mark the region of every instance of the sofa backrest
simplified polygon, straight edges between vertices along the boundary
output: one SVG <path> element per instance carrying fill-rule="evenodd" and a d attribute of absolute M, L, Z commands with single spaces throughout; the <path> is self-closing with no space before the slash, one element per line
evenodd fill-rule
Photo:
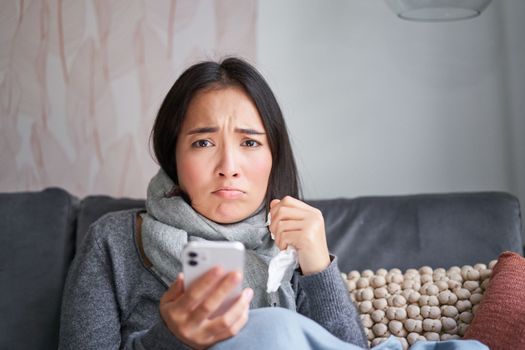
<path fill-rule="evenodd" d="M 504 251 L 512 251 L 523 254 L 523 248 L 521 236 L 522 227 L 519 201 L 512 195 L 500 192 L 477 192 L 471 193 L 429 194 L 398 196 L 364 197 L 352 199 L 340 199 L 309 201 L 312 205 L 318 207 L 324 213 L 328 244 L 331 251 L 338 256 L 340 269 L 344 272 L 355 270 L 386 268 L 399 268 L 403 270 L 427 265 L 434 268 L 443 267 L 470 265 L 477 263 L 487 263 Z"/>
<path fill-rule="evenodd" d="M 65 277 L 74 252 L 74 237 L 76 214 L 78 200 L 62 189 L 53 188 L 38 192 L 0 193 L 0 349 L 57 349 L 61 299 Z"/>
<path fill-rule="evenodd" d="M 95 195 L 84 198 L 80 203 L 76 231 L 76 248 L 78 250 L 91 224 L 104 215 L 110 212 L 136 208 L 145 208 L 145 201 L 141 199 L 118 198 L 102 195 Z"/>

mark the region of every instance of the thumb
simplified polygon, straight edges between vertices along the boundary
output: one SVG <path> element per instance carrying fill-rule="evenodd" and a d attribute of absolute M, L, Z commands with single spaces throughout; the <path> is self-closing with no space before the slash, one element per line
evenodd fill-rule
<path fill-rule="evenodd" d="M 161 299 L 161 303 L 167 303 L 175 300 L 179 298 L 184 292 L 184 274 L 180 272 L 176 280 L 169 288 L 164 294 Z"/>
<path fill-rule="evenodd" d="M 270 203 L 270 208 L 272 208 L 280 202 L 280 200 L 278 199 L 273 199 Z"/>

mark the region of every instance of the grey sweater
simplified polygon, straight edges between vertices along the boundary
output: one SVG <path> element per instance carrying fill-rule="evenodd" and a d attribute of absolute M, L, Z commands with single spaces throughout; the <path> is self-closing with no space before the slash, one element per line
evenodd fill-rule
<path fill-rule="evenodd" d="M 67 277 L 63 299 L 60 332 L 59 349 L 189 349 L 172 334 L 160 317 L 159 310 L 159 300 L 168 287 L 155 273 L 144 264 L 135 239 L 135 220 L 138 210 L 127 210 L 106 215 L 93 224 L 72 264 Z M 292 285 L 296 295 L 297 311 L 315 321 L 342 340 L 367 348 L 367 342 L 359 316 L 350 299 L 334 258 L 328 268 L 318 274 L 303 276 L 297 272 L 292 279 Z"/>

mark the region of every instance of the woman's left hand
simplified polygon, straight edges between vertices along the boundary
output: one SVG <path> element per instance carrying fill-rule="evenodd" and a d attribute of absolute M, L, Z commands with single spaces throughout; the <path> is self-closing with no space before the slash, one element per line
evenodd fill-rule
<path fill-rule="evenodd" d="M 269 229 L 275 236 L 276 245 L 282 250 L 286 249 L 289 244 L 296 248 L 298 255 L 299 264 L 304 275 L 310 275 L 324 270 L 330 263 L 330 258 L 326 241 L 324 221 L 321 211 L 316 208 L 312 207 L 301 201 L 290 196 L 286 196 L 282 200 L 276 199 L 272 200 L 270 204 L 271 223 Z"/>

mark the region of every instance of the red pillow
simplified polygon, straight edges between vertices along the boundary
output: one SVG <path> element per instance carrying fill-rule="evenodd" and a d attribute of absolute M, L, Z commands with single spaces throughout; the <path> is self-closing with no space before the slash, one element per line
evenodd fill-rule
<path fill-rule="evenodd" d="M 525 349 L 525 258 L 513 252 L 505 252 L 500 255 L 491 275 L 489 284 L 472 322 L 464 335 L 464 339 L 475 339 L 489 346 L 491 350 L 506 349 Z"/>

